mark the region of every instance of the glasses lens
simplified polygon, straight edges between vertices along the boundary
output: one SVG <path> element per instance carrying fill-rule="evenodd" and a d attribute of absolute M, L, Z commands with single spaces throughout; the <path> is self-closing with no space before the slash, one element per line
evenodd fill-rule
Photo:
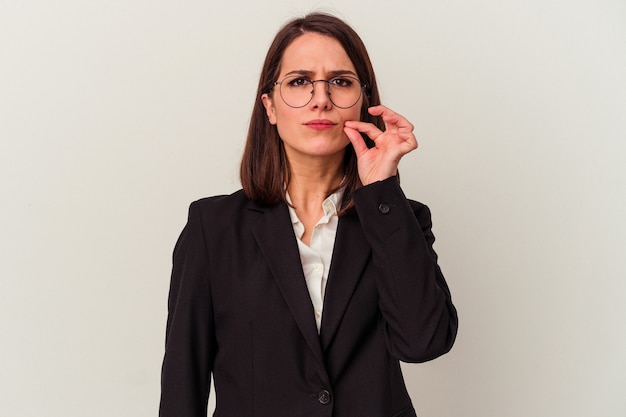
<path fill-rule="evenodd" d="M 326 84 L 327 92 L 332 103 L 339 108 L 348 108 L 354 106 L 360 99 L 362 88 L 361 84 L 358 79 L 348 76 L 335 77 L 329 80 L 318 80 L 312 81 L 306 78 L 299 76 L 292 76 L 284 79 L 280 84 L 280 93 L 282 98 L 287 105 L 291 107 L 304 107 L 311 101 L 314 91 L 314 83 L 321 82 Z"/>

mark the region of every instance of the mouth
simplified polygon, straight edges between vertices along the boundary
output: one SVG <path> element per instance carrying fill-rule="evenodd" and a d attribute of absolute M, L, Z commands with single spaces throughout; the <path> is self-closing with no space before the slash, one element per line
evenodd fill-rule
<path fill-rule="evenodd" d="M 336 123 L 326 119 L 315 119 L 304 123 L 304 125 L 312 129 L 317 130 L 327 130 L 332 128 L 336 126 Z"/>

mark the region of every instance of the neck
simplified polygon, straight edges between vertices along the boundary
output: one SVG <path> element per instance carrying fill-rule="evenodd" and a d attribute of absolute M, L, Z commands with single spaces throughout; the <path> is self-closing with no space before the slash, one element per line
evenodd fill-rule
<path fill-rule="evenodd" d="M 300 239 L 306 244 L 309 245 L 315 225 L 323 215 L 322 203 L 327 198 L 331 191 L 339 187 L 344 176 L 342 158 L 335 161 L 328 159 L 320 160 L 320 163 L 313 163 L 301 164 L 297 161 L 290 160 L 290 182 L 287 189 L 292 204 L 300 221 L 301 221 L 304 227 L 304 232 Z"/>
<path fill-rule="evenodd" d="M 290 181 L 287 191 L 288 191 L 293 205 L 300 208 L 305 209 L 309 207 L 319 208 L 324 199 L 335 189 L 340 185 L 344 175 L 342 160 L 321 160 L 314 163 L 301 164 L 297 161 L 290 161 Z"/>

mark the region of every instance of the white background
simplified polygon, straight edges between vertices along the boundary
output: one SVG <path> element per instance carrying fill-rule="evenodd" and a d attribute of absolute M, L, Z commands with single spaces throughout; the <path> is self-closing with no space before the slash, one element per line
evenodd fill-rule
<path fill-rule="evenodd" d="M 0 3 L 0 415 L 15 417 L 145 417 L 157 414 L 171 252 L 192 200 L 238 189 L 238 166 L 263 57 L 277 29 L 290 18 L 312 10 L 331 11 L 351 23 L 367 44 L 378 75 L 384 103 L 413 121 L 421 147 L 402 161 L 402 183 L 406 194 L 431 206 L 440 261 L 460 314 L 460 332 L 452 353 L 427 364 L 405 366 L 407 383 L 421 417 L 623 417 L 626 413 L 626 225 L 626 4 L 623 0 L 325 1 L 266 0 L 261 2 L 135 0 L 5 0 Z"/>

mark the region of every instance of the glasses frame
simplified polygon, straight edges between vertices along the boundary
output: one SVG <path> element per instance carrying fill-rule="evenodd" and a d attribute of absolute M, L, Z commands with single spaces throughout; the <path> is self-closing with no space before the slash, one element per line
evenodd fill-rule
<path fill-rule="evenodd" d="M 361 82 L 358 78 L 349 75 L 333 77 L 327 80 L 323 79 L 311 80 L 307 80 L 311 87 L 311 96 L 307 102 L 300 106 L 294 106 L 288 103 L 283 96 L 282 91 L 282 84 L 289 78 L 302 78 L 307 79 L 304 77 L 296 76 L 292 75 L 288 75 L 281 80 L 273 83 L 272 88 L 278 85 L 281 98 L 286 105 L 292 108 L 301 108 L 307 106 L 313 98 L 315 90 L 315 82 L 324 82 L 327 84 L 326 88 L 326 92 L 332 104 L 336 107 L 342 109 L 347 109 L 355 106 L 363 95 L 363 91 L 367 86 L 366 84 Z M 355 81 L 360 86 L 359 95 L 352 105 L 345 107 L 337 105 L 333 100 L 330 91 L 330 82 L 339 78 L 348 78 Z"/>

